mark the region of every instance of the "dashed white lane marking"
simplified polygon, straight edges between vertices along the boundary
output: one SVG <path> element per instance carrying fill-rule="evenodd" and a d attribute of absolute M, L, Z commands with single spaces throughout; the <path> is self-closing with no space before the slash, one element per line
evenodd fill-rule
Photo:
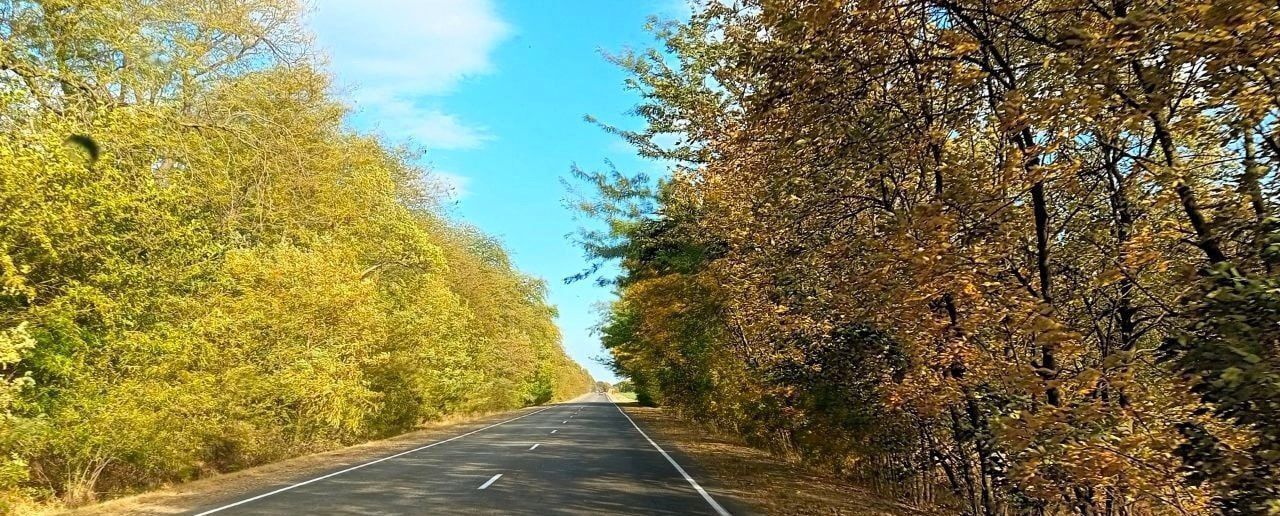
<path fill-rule="evenodd" d="M 475 430 L 450 438 L 358 465 L 288 486 L 236 502 L 199 513 L 194 516 L 204 516 L 218 512 L 300 487 L 365 467 L 452 441 L 492 428 L 548 410 L 554 407 L 547 407 L 542 409 L 509 419 Z"/>
<path fill-rule="evenodd" d="M 716 501 L 664 450 L 645 433 L 622 409 L 615 401 L 614 406 L 650 444 L 665 457 L 668 461 L 683 477 L 709 504 L 719 516 L 730 516 L 732 515 Z"/>
<path fill-rule="evenodd" d="M 495 475 L 483 484 L 476 489 L 483 490 L 487 488 L 504 475 L 500 473 Z"/>
<path fill-rule="evenodd" d="M 562 424 L 567 424 L 567 420 L 563 421 L 562 420 Z"/>
<path fill-rule="evenodd" d="M 540 446 L 540 443 L 536 443 L 538 444 L 535 444 L 529 448 L 530 451 L 535 449 Z"/>
<path fill-rule="evenodd" d="M 555 433 L 559 430 L 552 430 L 550 433 L 554 434 Z"/>

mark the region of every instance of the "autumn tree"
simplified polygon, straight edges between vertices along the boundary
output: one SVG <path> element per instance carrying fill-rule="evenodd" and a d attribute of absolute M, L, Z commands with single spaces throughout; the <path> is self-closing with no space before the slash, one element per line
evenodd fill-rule
<path fill-rule="evenodd" d="M 674 161 L 651 211 L 632 215 L 620 240 L 586 250 L 600 258 L 621 258 L 622 277 L 671 278 L 670 285 L 622 288 L 604 335 L 623 374 L 679 380 L 654 386 L 658 398 L 705 422 L 729 428 L 784 452 L 797 453 L 908 499 L 949 505 L 967 514 L 1077 514 L 1264 513 L 1275 510 L 1274 440 L 1269 426 L 1275 346 L 1269 328 L 1275 142 L 1274 7 L 1255 2 L 1089 3 L 1036 0 L 853 2 L 815 1 L 708 3 L 688 23 L 655 25 L 666 50 L 614 59 L 631 70 L 648 130 L 621 133 L 647 155 Z M 601 249 L 644 249 L 652 234 L 637 228 L 663 228 L 664 239 L 717 250 L 700 256 L 695 269 L 709 288 L 697 292 L 656 254 L 600 253 Z M 702 338 L 687 328 L 716 328 L 708 337 L 719 360 L 690 361 L 677 350 Z M 624 176 L 601 174 L 588 178 L 609 202 Z M 717 379 L 702 398 L 678 395 L 703 374 Z M 722 400 L 726 410 L 707 409 L 701 399 Z"/>
<path fill-rule="evenodd" d="M 299 23 L 301 6 L 291 1 L 8 2 L 0 6 L 0 301 L 0 513 L 47 503 L 75 504 L 395 433 L 446 415 L 512 408 L 571 397 L 591 389 L 590 376 L 564 354 L 542 283 L 515 270 L 498 242 L 444 216 L 424 187 L 418 152 L 352 132 Z"/>

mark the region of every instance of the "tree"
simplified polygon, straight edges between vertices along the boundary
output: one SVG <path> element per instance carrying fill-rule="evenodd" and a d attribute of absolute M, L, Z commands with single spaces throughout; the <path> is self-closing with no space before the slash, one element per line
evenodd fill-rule
<path fill-rule="evenodd" d="M 424 188 L 416 150 L 390 147 L 343 127 L 345 108 L 329 95 L 329 83 L 299 27 L 300 6 L 291 1 L 11 2 L 0 7 L 0 132 L 0 325 L 0 513 L 57 501 L 66 506 L 400 432 L 450 414 L 505 409 L 572 397 L 591 388 L 591 377 L 565 355 L 542 283 L 515 270 L 497 241 L 444 217 Z"/>
<path fill-rule="evenodd" d="M 1270 218 L 1274 217 L 1277 97 L 1267 71 L 1275 64 L 1275 7 L 1256 2 L 1090 3 L 1031 0 L 1000 2 L 907 1 L 871 3 L 807 1 L 708 3 L 686 23 L 657 26 L 666 53 L 632 53 L 617 61 L 631 71 L 648 129 L 622 134 L 650 155 L 679 159 L 651 197 L 652 207 L 609 221 L 608 244 L 584 246 L 590 256 L 620 260 L 620 290 L 602 335 L 619 371 L 682 413 L 842 472 L 909 500 L 941 503 L 966 514 L 1057 514 L 1265 513 L 1276 502 L 1271 443 L 1264 425 L 1274 367 L 1268 325 Z M 621 173 L 589 176 L 601 203 L 619 202 Z M 703 251 L 687 262 L 669 260 L 668 242 Z M 663 134 L 676 135 L 677 146 L 661 149 Z"/>

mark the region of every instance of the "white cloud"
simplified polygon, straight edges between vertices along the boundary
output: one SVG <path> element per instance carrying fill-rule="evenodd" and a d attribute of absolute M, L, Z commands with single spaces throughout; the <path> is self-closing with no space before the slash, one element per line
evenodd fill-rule
<path fill-rule="evenodd" d="M 482 128 L 475 128 L 433 106 L 432 100 L 451 93 L 463 79 L 493 71 L 491 55 L 500 43 L 510 36 L 511 28 L 499 18 L 490 0 L 318 0 L 309 17 L 309 24 L 315 32 L 319 44 L 330 57 L 330 68 L 336 74 L 339 86 L 354 88 L 353 98 L 363 117 L 378 121 L 379 127 L 393 139 L 412 138 L 430 148 L 443 149 L 475 148 L 489 138 Z"/>
<path fill-rule="evenodd" d="M 446 171 L 431 170 L 426 177 L 426 181 L 429 187 L 448 198 L 452 200 L 460 200 L 470 195 L 469 185 L 471 180 L 469 177 Z"/>
<path fill-rule="evenodd" d="M 402 139 L 411 137 L 417 141 L 435 149 L 468 149 L 477 148 L 492 138 L 484 128 L 466 125 L 455 116 L 434 108 L 422 106 L 418 103 L 393 96 L 375 95 L 366 92 L 355 95 L 353 99 L 356 105 L 373 123 L 377 131 L 394 140 Z"/>
<path fill-rule="evenodd" d="M 466 126 L 455 117 L 437 110 L 415 110 L 412 115 L 404 118 L 390 120 L 384 130 L 392 134 L 402 134 L 413 135 L 418 141 L 427 142 L 429 146 L 444 149 L 470 149 L 480 147 L 483 142 L 492 139 L 483 128 Z"/>

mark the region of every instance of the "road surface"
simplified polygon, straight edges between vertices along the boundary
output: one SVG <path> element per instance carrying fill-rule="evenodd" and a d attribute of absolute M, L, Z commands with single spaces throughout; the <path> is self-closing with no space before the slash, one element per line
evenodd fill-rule
<path fill-rule="evenodd" d="M 591 394 L 574 402 L 552 405 L 485 427 L 297 483 L 278 486 L 193 512 L 201 516 L 327 514 L 395 515 L 476 514 L 559 515 L 612 514 L 681 515 L 727 515 L 725 501 L 712 495 L 678 460 L 654 442 L 603 394 Z"/>

